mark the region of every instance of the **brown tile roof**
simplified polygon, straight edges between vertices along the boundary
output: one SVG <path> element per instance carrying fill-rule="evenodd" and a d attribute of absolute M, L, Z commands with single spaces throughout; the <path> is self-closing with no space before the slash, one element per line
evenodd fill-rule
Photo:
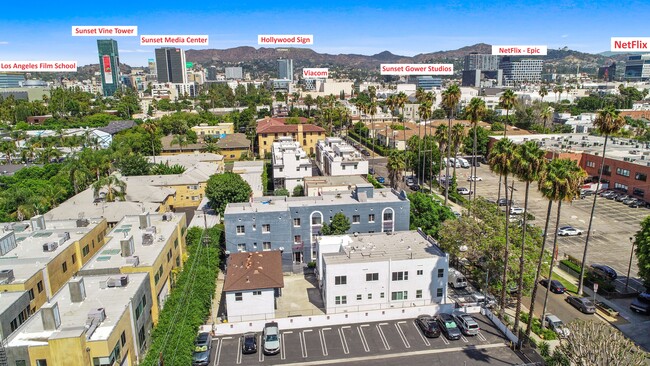
<path fill-rule="evenodd" d="M 281 251 L 274 251 L 232 253 L 229 257 L 223 291 L 237 291 L 261 289 L 274 288 L 283 288 L 284 286 L 281 259 Z"/>
<path fill-rule="evenodd" d="M 299 124 L 285 124 L 287 118 L 272 118 L 268 117 L 263 119 L 257 120 L 257 133 L 270 133 L 299 132 Z M 314 125 L 305 123 L 309 121 L 308 119 L 303 117 L 299 117 L 300 125 L 302 128 L 302 132 L 325 132 L 325 129 Z"/>
<path fill-rule="evenodd" d="M 216 146 L 222 149 L 249 149 L 251 142 L 247 139 L 245 134 L 241 133 L 235 133 L 233 134 L 228 134 L 223 138 L 219 139 L 216 143 Z"/>

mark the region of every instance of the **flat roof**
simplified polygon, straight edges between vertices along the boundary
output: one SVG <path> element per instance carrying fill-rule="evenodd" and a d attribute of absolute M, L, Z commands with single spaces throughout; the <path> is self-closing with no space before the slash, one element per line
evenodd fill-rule
<path fill-rule="evenodd" d="M 209 162 L 197 162 L 187 169 L 181 174 L 159 175 L 129 176 L 124 176 L 120 179 L 127 183 L 127 193 L 128 191 L 129 185 L 143 185 L 162 186 L 185 185 L 194 185 L 206 182 L 211 175 L 219 173 L 217 165 Z"/>
<path fill-rule="evenodd" d="M 305 184 L 311 188 L 324 187 L 349 186 L 353 186 L 359 184 L 368 183 L 361 175 L 350 175 L 348 176 L 320 176 L 306 177 L 303 179 Z"/>
<path fill-rule="evenodd" d="M 319 238 L 319 240 L 326 240 L 331 242 L 347 240 L 348 246 L 342 245 L 341 250 L 336 253 L 327 253 L 323 254 L 324 261 L 328 264 L 359 263 L 364 262 L 376 262 L 392 260 L 400 260 L 423 259 L 434 257 L 445 257 L 446 253 L 438 246 L 436 241 L 432 238 L 419 231 L 408 231 L 394 232 L 391 234 L 381 233 L 358 234 L 354 236 L 345 235 L 341 236 L 334 236 Z"/>
<path fill-rule="evenodd" d="M 254 197 L 260 197 L 264 194 L 262 180 L 261 175 L 264 169 L 264 161 L 235 161 L 233 167 L 232 172 L 238 174 L 248 183 L 251 188 Z"/>
<path fill-rule="evenodd" d="M 105 309 L 106 317 L 93 332 L 88 341 L 102 341 L 108 339 L 123 313 L 131 308 L 128 305 L 135 296 L 138 290 L 144 281 L 148 281 L 148 273 L 129 273 L 127 286 L 121 287 L 114 287 L 100 288 L 100 282 L 107 280 L 110 276 L 106 275 L 100 276 L 82 276 L 86 295 L 83 301 L 75 303 L 71 301 L 70 292 L 67 286 L 57 293 L 48 303 L 53 304 L 57 302 L 61 321 L 58 330 L 44 330 L 42 317 L 43 309 L 39 310 L 14 332 L 9 337 L 7 343 L 8 347 L 47 345 L 48 340 L 82 336 L 86 331 L 86 323 L 89 312 L 101 308 Z"/>
<path fill-rule="evenodd" d="M 13 270 L 15 279 L 10 283 L 23 283 L 40 271 L 44 269 L 50 261 L 74 243 L 82 238 L 97 226 L 101 219 L 90 219 L 87 227 L 77 227 L 76 220 L 49 220 L 45 219 L 45 230 L 34 230 L 30 221 L 25 221 L 18 223 L 8 223 L 0 224 L 0 228 L 4 228 L 8 225 L 13 225 L 28 224 L 29 226 L 22 231 L 14 230 L 17 247 L 0 257 L 0 269 L 9 269 Z M 58 246 L 55 250 L 47 252 L 43 251 L 43 245 L 50 242 L 57 242 Z M 70 238 L 61 243 L 58 243 L 66 231 L 70 234 Z"/>
<path fill-rule="evenodd" d="M 148 245 L 143 245 L 143 234 L 146 229 L 140 229 L 139 215 L 132 215 L 126 216 L 115 226 L 111 232 L 106 236 L 111 238 L 94 257 L 82 268 L 81 272 L 90 271 L 98 269 L 118 269 L 125 266 L 129 266 L 126 261 L 126 258 L 121 256 L 121 240 L 126 238 L 132 235 L 134 242 L 134 256 L 138 256 L 140 266 L 152 266 L 162 252 L 164 244 L 170 237 L 177 226 L 180 220 L 185 220 L 185 213 L 167 213 L 168 217 L 172 217 L 170 221 L 163 221 L 163 214 L 149 214 L 150 220 L 150 226 L 156 226 L 156 231 L 152 244 Z M 162 236 L 163 241 L 159 241 Z"/>
<path fill-rule="evenodd" d="M 14 303 L 20 299 L 24 295 L 26 291 L 14 291 L 10 292 L 0 292 L 0 314 L 4 313 L 8 308 L 12 307 Z"/>
<path fill-rule="evenodd" d="M 216 162 L 223 161 L 224 156 L 219 154 L 199 152 L 191 152 L 193 153 L 177 154 L 173 155 L 149 156 L 146 158 L 153 163 L 154 157 L 157 164 L 160 163 L 172 165 L 178 164 L 188 169 L 195 165 L 198 162 Z"/>

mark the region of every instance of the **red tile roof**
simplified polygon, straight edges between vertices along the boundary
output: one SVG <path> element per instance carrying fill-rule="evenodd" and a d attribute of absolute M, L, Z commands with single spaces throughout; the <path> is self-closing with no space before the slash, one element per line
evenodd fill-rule
<path fill-rule="evenodd" d="M 299 124 L 284 124 L 288 118 L 272 118 L 268 117 L 263 119 L 257 120 L 257 133 L 280 133 L 289 132 L 287 133 L 299 132 Z M 325 129 L 305 122 L 310 121 L 306 118 L 302 117 L 298 117 L 300 122 L 300 126 L 302 126 L 302 132 L 325 132 Z"/>
<path fill-rule="evenodd" d="M 223 291 L 237 291 L 261 289 L 274 288 L 283 288 L 284 286 L 280 251 L 265 251 L 263 252 L 252 252 L 234 253 L 229 256 Z"/>

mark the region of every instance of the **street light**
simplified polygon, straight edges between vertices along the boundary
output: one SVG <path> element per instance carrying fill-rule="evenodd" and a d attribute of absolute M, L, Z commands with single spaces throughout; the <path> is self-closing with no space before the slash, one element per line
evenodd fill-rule
<path fill-rule="evenodd" d="M 629 263 L 625 286 L 625 290 L 627 293 L 631 268 L 634 250 L 634 245 L 635 245 L 634 241 L 634 237 L 629 237 L 630 243 L 631 241 L 632 246 Z"/>

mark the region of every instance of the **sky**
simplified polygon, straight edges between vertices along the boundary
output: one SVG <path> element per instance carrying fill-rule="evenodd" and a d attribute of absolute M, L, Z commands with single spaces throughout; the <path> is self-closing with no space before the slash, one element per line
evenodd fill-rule
<path fill-rule="evenodd" d="M 210 48 L 223 49 L 240 46 L 262 47 L 257 44 L 257 34 L 310 34 L 314 36 L 314 45 L 306 46 L 322 53 L 349 53 L 371 55 L 387 50 L 395 54 L 407 56 L 443 50 L 450 50 L 479 43 L 503 45 L 546 45 L 550 48 L 567 48 L 592 53 L 609 51 L 611 36 L 650 36 L 646 26 L 650 2 L 633 0 L 624 2 L 563 0 L 541 1 L 492 0 L 484 2 L 467 0 L 445 1 L 365 1 L 285 1 L 223 0 L 140 1 L 87 1 L 61 0 L 23 2 L 12 0 L 4 2 L 0 18 L 0 61 L 62 60 L 77 61 L 79 65 L 98 63 L 96 40 L 102 37 L 72 37 L 71 26 L 110 26 L 115 25 L 138 26 L 138 35 L 174 35 L 207 34 L 210 38 L 210 46 L 182 48 Z M 121 62 L 134 66 L 145 66 L 148 58 L 153 58 L 155 46 L 140 46 L 138 37 L 115 37 L 118 43 Z"/>

